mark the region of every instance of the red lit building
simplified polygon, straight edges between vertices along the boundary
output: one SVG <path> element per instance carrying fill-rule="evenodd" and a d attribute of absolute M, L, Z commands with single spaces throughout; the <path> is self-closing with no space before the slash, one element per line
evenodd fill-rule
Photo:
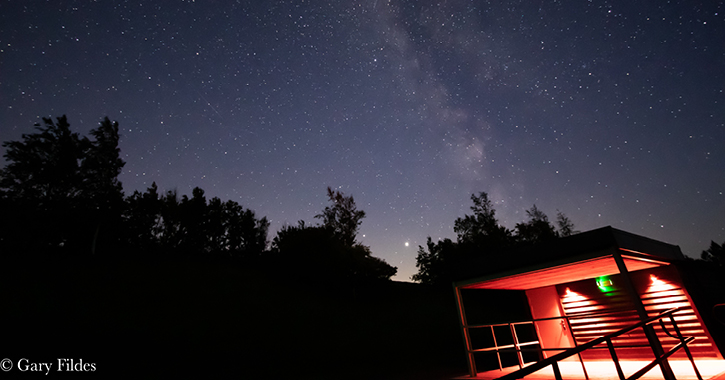
<path fill-rule="evenodd" d="M 610 338 L 616 361 L 622 363 L 627 361 L 652 362 L 656 353 L 664 354 L 679 343 L 675 329 L 679 329 L 682 336 L 695 338 L 686 345 L 696 361 L 711 360 L 725 370 L 722 356 L 695 306 L 675 264 L 685 259 L 678 247 L 609 227 L 605 227 L 505 255 L 507 259 L 496 264 L 495 272 L 455 283 L 461 326 L 465 342 L 470 376 L 484 377 L 486 363 L 497 363 L 499 373 L 487 376 L 493 377 L 521 368 L 530 363 L 544 360 L 572 348 L 619 331 L 668 310 L 680 308 L 672 314 L 676 328 L 668 317 L 663 319 L 664 325 L 656 322 Z M 532 318 L 528 321 L 509 321 L 492 324 L 470 324 L 466 308 L 480 308 L 481 299 L 464 296 L 480 289 L 523 291 Z M 580 364 L 602 361 L 613 362 L 612 353 L 607 344 L 603 343 L 563 360 Z M 672 379 L 668 363 L 683 359 L 691 366 L 684 349 L 679 349 L 660 367 L 665 379 Z"/>

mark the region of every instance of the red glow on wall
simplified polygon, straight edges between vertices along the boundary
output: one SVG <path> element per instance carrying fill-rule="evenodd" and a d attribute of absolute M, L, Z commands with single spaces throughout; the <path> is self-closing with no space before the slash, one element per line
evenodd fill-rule
<path fill-rule="evenodd" d="M 688 300 L 682 289 L 667 281 L 663 280 L 652 274 L 649 275 L 650 283 L 642 299 L 644 305 L 649 315 L 654 315 L 672 308 L 680 307 L 685 308 L 691 307 Z M 680 313 L 675 318 L 681 321 L 685 313 Z"/>
<path fill-rule="evenodd" d="M 564 296 L 562 298 L 562 303 L 569 314 L 570 313 L 585 313 L 597 311 L 602 309 L 602 306 L 597 304 L 597 302 L 589 299 L 579 293 L 573 291 L 572 292 L 570 288 L 566 288 Z"/>
<path fill-rule="evenodd" d="M 671 290 L 677 288 L 669 283 L 660 279 L 652 273 L 650 277 L 651 284 L 650 285 L 647 292 L 657 292 Z"/>
<path fill-rule="evenodd" d="M 640 319 L 635 310 L 634 299 L 617 285 L 622 283 L 617 276 L 612 276 L 612 289 L 604 293 L 595 281 L 587 280 L 564 284 L 559 288 L 562 307 L 565 313 L 570 319 L 572 333 L 579 344 L 637 323 Z M 672 308 L 681 307 L 680 311 L 673 316 L 684 336 L 695 336 L 696 340 L 688 345 L 697 359 L 711 359 L 719 357 L 692 307 L 688 296 L 675 274 L 666 268 L 661 268 L 649 273 L 634 273 L 634 282 L 638 292 L 638 297 L 648 315 L 654 316 Z M 612 341 L 618 348 L 617 352 L 620 358 L 626 360 L 642 360 L 652 356 L 651 350 L 646 348 L 648 342 L 643 330 L 639 329 Z M 676 339 L 670 338 L 658 323 L 654 328 L 664 348 L 668 349 L 678 343 Z M 609 355 L 607 349 L 595 349 L 583 353 L 584 360 L 599 360 L 608 359 Z M 672 323 L 668 320 L 664 320 L 667 330 L 672 333 Z M 673 358 L 681 359 L 685 356 L 684 352 L 677 352 Z"/>
<path fill-rule="evenodd" d="M 587 299 L 580 294 L 571 290 L 571 289 L 567 287 L 565 291 L 565 293 L 564 298 L 565 302 L 573 302 L 584 301 Z"/>
<path fill-rule="evenodd" d="M 685 290 L 675 275 L 664 271 L 649 274 L 643 280 L 644 291 L 640 297 L 648 315 L 653 316 L 670 309 L 678 307 L 682 309 L 673 316 L 683 336 L 693 336 L 697 339 L 688 346 L 696 358 L 703 359 L 719 358 L 718 354 L 696 314 Z M 668 349 L 676 344 L 677 340 L 669 338 L 658 324 L 655 330 L 664 348 Z M 666 328 L 672 332 L 672 325 L 669 320 L 664 320 Z M 681 359 L 684 355 L 678 351 L 674 357 Z"/>

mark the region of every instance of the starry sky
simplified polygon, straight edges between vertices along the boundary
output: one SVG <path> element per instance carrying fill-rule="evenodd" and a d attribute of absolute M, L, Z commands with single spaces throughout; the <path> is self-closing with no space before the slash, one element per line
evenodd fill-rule
<path fill-rule="evenodd" d="M 390 0 L 348 1 L 25 1 L 0 2 L 0 141 L 19 140 L 42 117 L 67 115 L 73 129 L 85 135 L 104 115 L 120 123 L 122 157 L 127 163 L 120 177 L 127 195 L 157 182 L 160 189 L 189 194 L 196 185 L 212 196 L 233 200 L 271 220 L 270 240 L 281 225 L 308 222 L 327 205 L 327 185 L 354 196 L 359 208 L 366 211 L 359 239 L 377 256 L 398 267 L 397 280 L 408 280 L 415 271 L 415 254 L 426 238 L 454 237 L 453 221 L 469 212 L 471 193 L 487 191 L 495 205 L 500 223 L 510 228 L 527 219 L 524 211 L 534 204 L 553 220 L 558 209 L 568 216 L 580 232 L 608 225 L 680 246 L 685 254 L 695 257 L 712 241 L 725 242 L 725 9 L 723 1 L 525 1 L 412 1 Z"/>

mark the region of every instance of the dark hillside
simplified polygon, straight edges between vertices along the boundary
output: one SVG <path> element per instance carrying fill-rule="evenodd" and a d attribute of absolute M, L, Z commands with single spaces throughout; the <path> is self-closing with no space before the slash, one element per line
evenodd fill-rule
<path fill-rule="evenodd" d="M 409 283 L 385 282 L 343 284 L 259 269 L 262 265 L 251 266 L 227 261 L 201 261 L 197 259 L 117 260 L 59 259 L 37 257 L 33 259 L 4 259 L 0 283 L 3 293 L 2 325 L 7 328 L 0 355 L 16 361 L 23 357 L 38 362 L 54 362 L 61 357 L 96 363 L 96 375 L 120 374 L 137 376 L 178 374 L 225 375 L 246 378 L 396 378 L 427 379 L 448 378 L 465 373 L 465 362 L 452 292 Z"/>

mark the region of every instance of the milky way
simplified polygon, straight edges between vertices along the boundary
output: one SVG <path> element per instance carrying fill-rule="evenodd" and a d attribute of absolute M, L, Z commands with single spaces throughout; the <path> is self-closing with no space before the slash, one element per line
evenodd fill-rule
<path fill-rule="evenodd" d="M 608 225 L 678 245 L 690 256 L 696 256 L 713 241 L 725 242 L 725 9 L 723 2 L 539 1 L 502 2 L 466 1 L 427 2 L 374 0 L 365 2 L 288 2 L 174 1 L 159 2 L 15 1 L 0 4 L 0 140 L 19 140 L 42 117 L 66 115 L 75 130 L 86 134 L 104 115 L 120 122 L 122 158 L 127 162 L 121 177 L 126 193 L 147 188 L 154 180 L 161 189 L 188 194 L 198 185 L 210 196 L 234 200 L 272 221 L 272 233 L 285 223 L 308 222 L 327 205 L 327 185 L 354 196 L 359 207 L 367 212 L 360 238 L 378 256 L 399 268 L 397 279 L 406 280 L 415 272 L 415 251 L 427 238 L 453 237 L 453 220 L 469 211 L 471 193 L 485 191 L 493 198 L 500 222 L 510 228 L 526 219 L 524 211 L 534 204 L 553 218 L 559 209 L 582 231 Z"/>

